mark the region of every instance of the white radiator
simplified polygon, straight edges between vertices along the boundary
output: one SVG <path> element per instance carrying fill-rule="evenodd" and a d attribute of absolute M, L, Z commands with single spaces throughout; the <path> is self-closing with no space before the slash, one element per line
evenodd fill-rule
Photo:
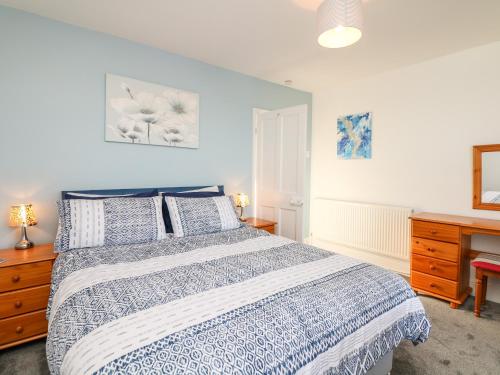
<path fill-rule="evenodd" d="M 342 201 L 322 198 L 315 198 L 314 203 L 314 212 L 312 233 L 313 239 L 341 245 L 405 261 L 409 261 L 410 229 L 410 222 L 409 217 L 412 212 L 411 208 Z"/>

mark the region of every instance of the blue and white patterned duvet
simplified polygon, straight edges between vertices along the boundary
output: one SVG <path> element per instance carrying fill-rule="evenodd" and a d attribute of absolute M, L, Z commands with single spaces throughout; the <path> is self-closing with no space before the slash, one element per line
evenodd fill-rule
<path fill-rule="evenodd" d="M 172 238 L 154 243 L 74 250 L 60 255 L 56 261 L 48 313 L 49 323 L 47 354 L 50 369 L 53 374 L 88 374 L 92 373 L 135 374 L 278 374 L 301 373 L 363 374 L 404 339 L 421 342 L 427 339 L 431 327 L 420 301 L 402 278 L 390 272 L 356 260 L 249 228 L 244 227 L 226 232 L 182 238 Z"/>

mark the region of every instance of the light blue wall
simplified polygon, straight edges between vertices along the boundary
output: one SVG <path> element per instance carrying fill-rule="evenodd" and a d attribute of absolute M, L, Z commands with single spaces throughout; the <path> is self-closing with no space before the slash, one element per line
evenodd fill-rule
<path fill-rule="evenodd" d="M 40 243 L 53 240 L 56 229 L 56 216 L 55 205 L 60 190 L 73 189 L 224 184 L 231 191 L 239 190 L 251 193 L 252 107 L 274 109 L 301 104 L 311 105 L 311 94 L 291 89 L 115 37 L 75 27 L 5 7 L 0 7 L 0 237 L 0 247 L 13 246 L 20 232 L 7 226 L 8 208 L 12 203 L 33 202 L 40 224 L 30 229 L 32 239 Z M 195 150 L 104 142 L 105 96 L 105 76 L 107 72 L 196 92 L 200 94 L 200 148 Z"/>

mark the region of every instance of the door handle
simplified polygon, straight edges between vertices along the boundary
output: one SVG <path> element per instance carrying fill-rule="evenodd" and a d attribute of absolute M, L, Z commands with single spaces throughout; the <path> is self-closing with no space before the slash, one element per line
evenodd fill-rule
<path fill-rule="evenodd" d="M 303 201 L 300 199 L 291 199 L 290 201 L 290 205 L 294 206 L 299 207 L 303 205 Z"/>

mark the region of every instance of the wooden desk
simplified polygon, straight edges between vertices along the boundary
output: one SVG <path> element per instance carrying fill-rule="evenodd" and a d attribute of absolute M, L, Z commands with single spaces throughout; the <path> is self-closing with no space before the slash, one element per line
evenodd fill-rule
<path fill-rule="evenodd" d="M 411 285 L 416 292 L 429 295 L 449 301 L 452 308 L 457 308 L 467 297 L 472 292 L 469 285 L 470 259 L 476 252 L 470 249 L 472 234 L 478 234 L 500 236 L 500 220 L 485 219 L 452 215 L 429 213 L 415 213 L 411 216 L 412 228 L 411 271 Z"/>

